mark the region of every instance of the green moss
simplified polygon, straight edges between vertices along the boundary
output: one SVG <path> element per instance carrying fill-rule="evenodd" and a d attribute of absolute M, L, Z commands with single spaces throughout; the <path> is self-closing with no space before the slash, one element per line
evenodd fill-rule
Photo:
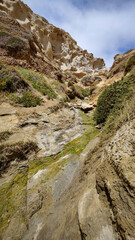
<path fill-rule="evenodd" d="M 69 143 L 65 145 L 62 152 L 58 154 L 46 158 L 38 159 L 32 162 L 30 162 L 29 173 L 30 176 L 34 175 L 37 172 L 42 169 L 47 168 L 51 168 L 51 164 L 53 166 L 52 169 L 52 170 L 53 174 L 60 170 L 60 166 L 62 165 L 70 159 L 66 159 L 61 162 L 57 162 L 60 158 L 70 154 L 77 156 L 82 152 L 90 141 L 98 134 L 99 134 L 99 130 L 95 128 L 95 123 L 92 117 L 90 117 L 82 112 L 81 110 L 80 113 L 80 114 L 83 120 L 83 125 L 84 125 L 86 129 L 82 136 L 78 138 L 75 139 Z M 50 176 L 52 173 L 49 173 Z M 55 163 L 55 167 L 54 165 Z"/>
<path fill-rule="evenodd" d="M 13 216 L 15 216 L 17 212 L 17 216 L 19 216 L 20 220 L 20 221 L 25 218 L 26 218 L 26 214 L 25 210 L 27 198 L 26 200 L 26 194 L 27 188 L 26 190 L 27 180 L 27 169 L 22 170 L 24 171 L 20 171 L 14 176 L 10 182 L 0 187 L 0 233 L 3 232 L 3 231 L 8 225 Z"/>
<path fill-rule="evenodd" d="M 44 95 L 46 95 L 51 99 L 55 99 L 57 96 L 53 89 L 48 85 L 43 76 L 44 75 L 28 70 L 18 67 L 16 68 L 25 80 L 31 83 L 34 88 Z"/>
<path fill-rule="evenodd" d="M 7 182 L 0 186 L 0 236 L 6 227 L 7 228 L 12 218 L 16 218 L 20 223 L 25 222 L 27 225 L 27 211 L 26 213 L 27 205 L 27 181 L 28 177 L 27 176 L 28 172 L 28 168 L 26 167 L 22 169 L 24 170 L 18 170 L 20 171 L 14 173 L 13 177 Z M 20 160 L 26 160 L 26 155 L 32 151 L 36 151 L 37 147 L 35 143 L 31 142 L 24 143 L 20 142 L 20 143 L 12 145 L 0 145 L 0 153 L 1 151 L 4 155 L 4 150 L 6 154 L 10 159 L 10 160 L 14 160 L 15 158 L 19 161 Z M 1 164 L 0 162 L 0 166 L 1 168 Z"/>
<path fill-rule="evenodd" d="M 104 123 L 105 123 L 107 119 L 110 114 L 115 115 L 119 114 L 119 110 L 122 108 L 123 104 L 123 102 L 130 98 L 133 93 L 133 90 L 135 86 L 135 72 L 133 71 L 132 71 L 129 76 L 125 77 L 120 80 L 116 82 L 115 82 L 105 89 L 98 99 L 97 106 L 94 116 L 95 120 L 96 120 L 97 124 Z"/>
<path fill-rule="evenodd" d="M 135 67 L 135 54 L 131 57 L 130 57 L 126 65 L 125 70 L 125 75 L 132 70 L 133 67 Z"/>
<path fill-rule="evenodd" d="M 92 127 L 94 129 L 96 125 L 96 124 L 93 118 L 93 112 L 91 112 L 91 115 L 87 114 L 82 111 L 80 111 L 80 116 L 82 119 L 82 124 L 87 126 L 87 124 L 89 128 L 89 126 Z"/>
<path fill-rule="evenodd" d="M 64 153 L 68 154 L 72 153 L 70 154 L 74 154 L 79 155 L 84 149 L 89 142 L 90 141 L 98 134 L 98 130 L 96 129 L 89 129 L 91 130 L 87 130 L 83 135 L 83 136 L 74 140 L 65 146 L 64 151 Z"/>

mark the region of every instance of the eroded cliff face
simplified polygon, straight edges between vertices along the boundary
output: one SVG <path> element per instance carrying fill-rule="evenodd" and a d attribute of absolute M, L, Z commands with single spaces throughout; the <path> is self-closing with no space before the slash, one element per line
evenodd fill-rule
<path fill-rule="evenodd" d="M 60 191 L 60 181 L 63 176 L 65 180 L 68 175 L 66 168 L 63 168 L 63 173 L 59 173 L 53 183 L 52 193 L 54 197 L 50 206 L 44 215 L 39 211 L 35 218 L 31 219 L 31 227 L 25 235 L 23 239 L 32 239 L 31 234 L 37 239 L 81 239 L 93 240 L 102 239 L 107 240 L 130 239 L 134 239 L 135 234 L 134 229 L 135 220 L 134 215 L 135 204 L 134 185 L 134 149 L 135 151 L 134 142 L 135 131 L 134 128 L 134 120 L 122 126 L 119 130 L 108 143 L 101 146 L 98 137 L 91 141 L 78 160 L 78 165 L 66 166 L 75 173 L 70 172 L 71 180 L 66 190 L 64 181 L 63 185 L 63 190 Z M 39 178 L 45 174 L 47 174 L 42 172 Z"/>
<path fill-rule="evenodd" d="M 0 9 L 5 13 L 12 17 L 14 19 L 22 26 L 33 36 L 34 40 L 32 41 L 36 52 L 37 56 L 43 58 L 46 62 L 46 58 L 53 64 L 58 68 L 62 70 L 69 70 L 78 76 L 82 77 L 87 74 L 92 74 L 96 72 L 102 72 L 106 71 L 104 60 L 99 58 L 94 58 L 93 54 L 88 54 L 87 50 L 83 50 L 79 47 L 74 39 L 67 32 L 52 25 L 45 19 L 33 13 L 29 7 L 22 2 L 18 0 L 13 1 L 9 1 L 4 0 L 0 5 Z"/>
<path fill-rule="evenodd" d="M 125 54 L 117 54 L 114 58 L 114 62 L 109 72 L 110 72 L 109 77 L 113 78 L 117 80 L 119 77 L 119 79 L 123 76 L 126 64 L 128 62 L 129 58 L 133 56 L 135 53 L 135 49 L 133 49 L 129 50 L 130 51 L 123 53 Z"/>
<path fill-rule="evenodd" d="M 97 191 L 99 195 L 99 198 L 104 206 L 107 204 L 106 208 L 107 207 L 110 213 L 110 217 L 113 224 L 115 230 L 118 235 L 116 239 L 135 239 L 135 217 L 134 213 L 135 209 L 135 184 L 134 180 L 135 168 L 134 160 L 135 162 L 135 121 L 127 122 L 116 134 L 111 140 L 109 144 L 106 147 L 102 156 L 102 162 L 100 168 L 98 168 L 96 178 L 97 176 L 96 185 Z"/>
<path fill-rule="evenodd" d="M 0 239 L 7 240 L 70 240 L 135 240 L 135 191 L 134 186 L 135 162 L 135 141 L 134 100 L 131 106 L 126 105 L 126 118 L 121 118 L 121 122 L 107 140 L 102 137 L 103 126 L 97 126 L 93 118 L 93 113 L 98 97 L 106 87 L 123 76 L 128 59 L 135 54 L 134 49 L 122 55 L 117 55 L 108 76 L 102 59 L 95 59 L 92 55 L 81 49 L 68 33 L 49 24 L 47 20 L 35 14 L 21 1 L 1 0 L 0 5 L 0 135 Z M 134 81 L 134 73 L 130 81 Z"/>

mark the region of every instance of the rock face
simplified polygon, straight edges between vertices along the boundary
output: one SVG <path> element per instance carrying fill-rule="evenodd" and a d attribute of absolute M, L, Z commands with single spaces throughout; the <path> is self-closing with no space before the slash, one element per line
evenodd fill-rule
<path fill-rule="evenodd" d="M 51 72 L 56 71 L 57 68 L 51 64 L 51 62 L 44 55 L 42 51 L 40 42 L 38 42 L 37 38 L 30 32 L 23 27 L 12 17 L 7 13 L 5 11 L 6 9 L 9 13 L 10 12 L 10 8 L 5 8 L 1 2 L 0 5 L 0 56 L 2 60 L 8 64 L 13 65 L 18 65 L 25 68 L 30 68 L 51 76 Z M 12 5 L 11 8 L 12 10 Z"/>
<path fill-rule="evenodd" d="M 72 107 L 64 107 L 58 106 L 55 111 L 55 107 L 49 110 L 42 106 L 34 108 L 29 111 L 25 110 L 25 108 L 21 109 L 22 108 L 16 108 L 7 103 L 0 104 L 0 121 L 1 125 L 0 130 L 5 132 L 12 131 L 12 135 L 8 139 L 6 143 L 10 144 L 18 142 L 31 140 L 33 139 L 38 146 L 40 150 L 38 156 L 43 157 L 50 156 L 62 151 L 64 145 L 76 138 L 81 136 L 83 129 L 81 125 L 81 118 L 79 117 L 78 110 Z"/>
<path fill-rule="evenodd" d="M 81 81 L 84 86 L 90 86 L 94 83 L 102 81 L 102 78 L 98 76 L 86 76 L 84 77 L 83 77 Z"/>
<path fill-rule="evenodd" d="M 93 55 L 81 49 L 68 33 L 49 24 L 47 20 L 35 14 L 22 2 L 18 0 L 0 0 L 0 7 L 0 240 L 85 240 L 135 240 L 135 234 L 135 125 L 133 108 L 135 103 L 133 99 L 130 115 L 127 106 L 124 121 L 121 114 L 120 123 L 108 139 L 102 139 L 102 126 L 96 127 L 93 118 L 93 111 L 98 97 L 105 87 L 117 80 L 122 76 L 125 69 L 125 64 L 131 56 L 135 53 L 134 49 L 122 55 L 117 55 L 110 71 L 110 78 L 105 75 L 104 61 L 100 59 L 95 59 Z M 22 99 L 27 91 L 34 94 L 27 99 L 29 104 L 32 99 L 41 98 L 40 105 L 23 105 Z M 88 97 L 86 89 L 91 95 L 91 105 Z M 75 77 L 82 78 L 81 81 Z"/>
<path fill-rule="evenodd" d="M 66 188 L 64 192 L 58 192 L 60 188 L 60 180 L 63 174 L 66 179 L 67 177 L 69 165 L 63 169 L 63 172 L 59 173 L 53 183 L 54 192 L 57 188 L 57 201 L 55 195 L 53 203 L 44 216 L 40 213 L 35 216 L 38 219 L 35 227 L 35 218 L 31 219 L 31 230 L 29 229 L 23 239 L 32 239 L 31 234 L 37 239 L 52 240 L 56 238 L 59 239 L 82 239 L 93 240 L 102 239 L 107 240 L 130 239 L 134 239 L 135 234 L 134 224 L 135 226 L 134 210 L 135 206 L 134 183 L 134 152 L 135 148 L 134 143 L 134 137 L 135 133 L 134 128 L 134 121 L 131 122 L 124 125 L 116 134 L 106 146 L 97 148 L 100 139 L 95 138 L 83 152 L 80 157 L 80 161 L 78 166 L 72 165 L 72 172 L 74 168 L 74 175 L 70 174 L 70 185 Z M 46 172 L 40 172 L 40 178 L 42 179 Z"/>
<path fill-rule="evenodd" d="M 134 162 L 135 158 L 134 156 L 135 150 L 135 128 L 134 130 L 135 125 L 135 121 L 131 121 L 123 126 L 116 134 L 109 144 L 106 148 L 102 157 L 103 162 L 98 170 L 97 175 L 97 190 L 99 194 L 99 197 L 105 206 L 105 202 L 108 203 L 108 209 L 110 209 L 111 217 L 112 223 L 113 221 L 115 231 L 118 233 L 118 239 L 134 239 L 135 235 L 135 218 L 134 214 L 135 208 L 135 184 L 134 180 L 135 168 Z"/>
<path fill-rule="evenodd" d="M 99 147 L 98 151 L 94 150 L 98 145 L 98 139 L 94 139 L 89 146 L 89 152 L 95 152 L 88 161 L 88 159 L 85 155 L 84 159 L 82 153 L 81 159 L 85 163 L 81 173 L 75 175 L 69 189 L 62 194 L 60 200 L 53 203 L 53 207 L 46 213 L 48 218 L 44 218 L 44 224 L 39 227 L 35 233 L 36 239 L 74 239 L 84 239 L 93 240 L 102 239 L 107 240 L 130 239 L 134 239 L 135 234 L 134 224 L 135 226 L 134 210 L 135 206 L 134 183 L 134 149 L 135 151 L 134 142 L 134 137 L 135 133 L 134 128 L 134 121 L 124 125 L 116 134 L 108 144 L 105 149 Z M 30 232 L 23 239 L 30 239 Z"/>
<path fill-rule="evenodd" d="M 130 57 L 134 55 L 135 53 L 135 49 L 133 49 L 129 51 L 124 53 L 125 54 L 117 54 L 114 58 L 114 62 L 110 70 L 110 77 L 120 78 L 123 74 L 125 69 L 125 66 Z"/>
<path fill-rule="evenodd" d="M 57 67 L 64 71 L 69 70 L 75 74 L 79 77 L 83 77 L 86 73 L 91 74 L 95 72 L 103 72 L 106 70 L 105 65 L 103 59 L 98 58 L 94 58 L 93 54 L 88 54 L 87 50 L 83 50 L 78 46 L 76 42 L 68 33 L 61 29 L 57 28 L 49 23 L 47 20 L 33 13 L 29 7 L 19 0 L 11 1 L 4 0 L 0 4 L 0 8 L 1 12 L 9 15 L 23 27 L 30 35 L 31 33 L 32 38 L 30 42 L 32 46 L 30 46 L 38 57 L 43 58 L 45 62 L 47 60 Z"/>

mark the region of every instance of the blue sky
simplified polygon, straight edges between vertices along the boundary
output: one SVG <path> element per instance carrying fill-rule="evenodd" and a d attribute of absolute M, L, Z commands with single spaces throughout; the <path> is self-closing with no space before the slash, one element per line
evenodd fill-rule
<path fill-rule="evenodd" d="M 104 58 L 105 62 L 108 67 L 112 65 L 114 55 L 118 53 L 122 53 L 132 48 L 135 48 L 135 0 L 23 0 L 34 12 L 46 18 L 49 22 L 58 27 L 63 29 L 71 34 L 71 35 L 77 42 L 79 46 L 93 53 L 95 57 L 99 57 Z"/>

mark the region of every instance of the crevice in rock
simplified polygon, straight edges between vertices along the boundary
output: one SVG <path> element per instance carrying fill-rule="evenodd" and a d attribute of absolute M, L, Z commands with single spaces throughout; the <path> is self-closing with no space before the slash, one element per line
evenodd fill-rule
<path fill-rule="evenodd" d="M 122 240 L 126 240 L 126 238 L 124 232 L 125 232 L 121 225 L 118 223 L 117 218 L 117 210 L 115 208 L 115 204 L 114 206 L 113 201 L 110 195 L 109 189 L 108 188 L 105 182 L 104 185 L 101 186 L 98 182 L 99 181 L 96 181 L 96 185 L 97 193 L 100 194 L 102 193 L 100 192 L 104 192 L 106 197 L 107 202 L 109 203 L 109 207 L 113 214 L 113 217 L 111 217 L 112 225 L 114 226 L 115 230 L 115 232 L 119 234 L 119 238 L 117 239 Z"/>
<path fill-rule="evenodd" d="M 80 225 L 79 221 L 78 219 L 78 224 L 81 238 L 81 240 L 86 240 L 87 235 L 83 232 Z"/>

